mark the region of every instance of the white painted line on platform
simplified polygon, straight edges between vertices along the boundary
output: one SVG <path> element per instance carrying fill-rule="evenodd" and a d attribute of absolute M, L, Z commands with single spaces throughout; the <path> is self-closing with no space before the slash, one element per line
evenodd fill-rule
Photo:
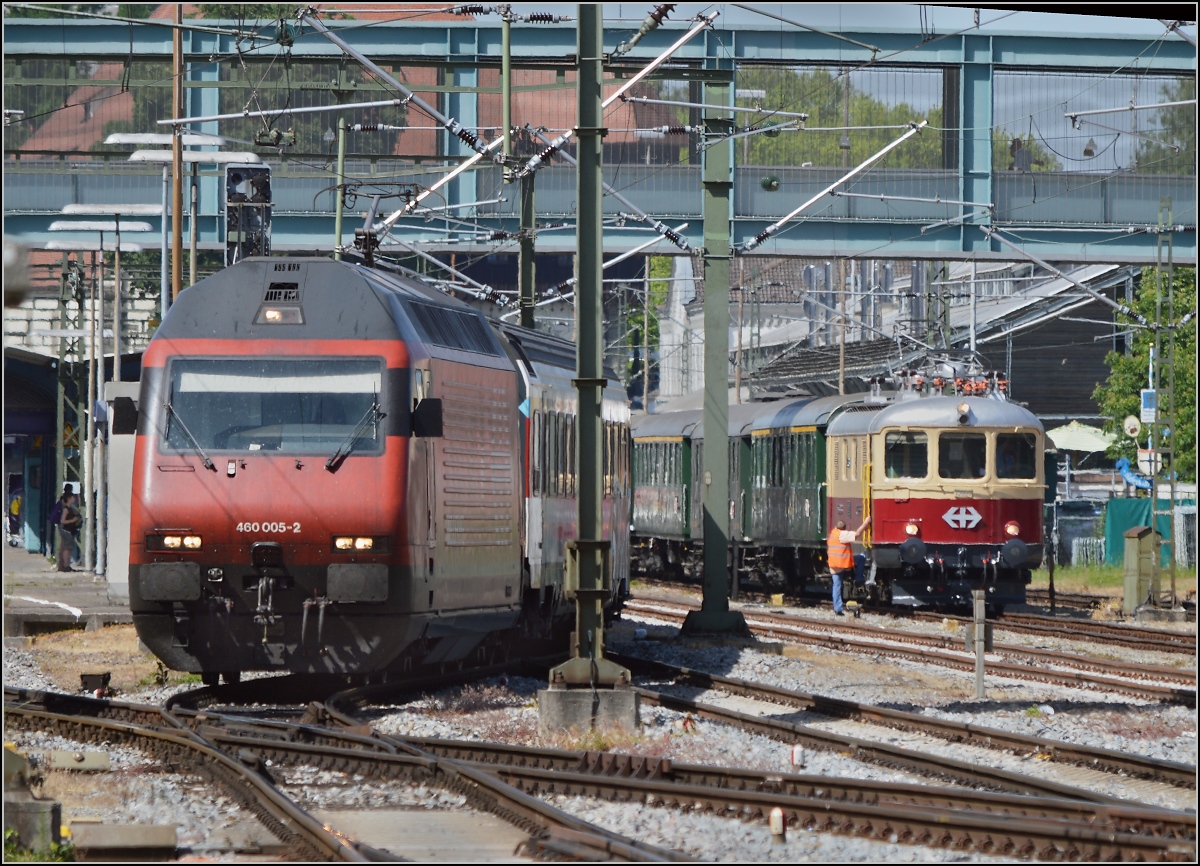
<path fill-rule="evenodd" d="M 38 604 L 60 607 L 72 614 L 73 614 L 77 621 L 82 615 L 82 610 L 68 605 L 64 603 L 23 596 L 6 595 L 5 599 L 13 599 L 26 601 Z"/>

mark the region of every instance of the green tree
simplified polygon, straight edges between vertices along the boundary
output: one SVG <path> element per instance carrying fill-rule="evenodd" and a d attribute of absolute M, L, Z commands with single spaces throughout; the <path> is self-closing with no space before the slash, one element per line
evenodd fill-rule
<path fill-rule="evenodd" d="M 1131 353 L 1112 352 L 1105 358 L 1110 371 L 1107 381 L 1096 388 L 1093 396 L 1106 417 L 1105 430 L 1117 434 L 1118 438 L 1108 451 L 1110 457 L 1126 457 L 1135 463 L 1137 443 L 1122 432 L 1122 421 L 1126 416 L 1140 414 L 1140 389 L 1148 387 L 1149 348 L 1156 343 L 1162 344 L 1162 364 L 1166 364 L 1166 334 L 1157 335 L 1150 329 L 1134 327 Z M 1174 386 L 1176 429 L 1171 431 L 1175 468 L 1181 480 L 1191 482 L 1196 481 L 1196 323 L 1194 317 L 1185 326 L 1175 329 Z M 1175 268 L 1174 273 L 1174 292 L 1175 322 L 1182 320 L 1187 313 L 1196 311 L 1195 268 Z M 1148 268 L 1144 273 L 1132 308 L 1154 323 L 1157 297 L 1156 271 Z M 1160 384 L 1164 387 L 1168 384 L 1168 372 L 1165 366 L 1160 369 Z M 1137 324 L 1127 317 L 1118 314 L 1118 323 L 1128 326 Z M 1164 320 L 1168 314 L 1164 298 Z"/>
<path fill-rule="evenodd" d="M 927 120 L 933 129 L 927 128 L 887 156 L 884 163 L 890 168 L 942 168 L 942 137 L 935 129 L 942 125 L 943 112 L 939 105 L 923 113 L 904 102 L 889 103 L 849 86 L 849 124 L 846 123 L 847 84 L 833 70 L 824 68 L 792 70 L 769 67 L 748 67 L 738 71 L 738 89 L 764 90 L 767 96 L 759 101 L 764 109 L 783 106 L 783 110 L 806 112 L 809 116 L 803 132 L 783 132 L 773 137 L 764 133 L 750 137 L 748 163 L 758 165 L 799 166 L 807 162 L 816 167 L 839 167 L 844 164 L 843 135 L 849 140 L 848 164 L 857 165 L 904 133 L 905 124 Z M 765 117 L 751 121 L 757 126 L 773 125 L 788 120 Z M 835 128 L 847 126 L 891 128 L 843 131 Z M 737 124 L 744 125 L 748 116 L 741 115 Z M 734 143 L 740 151 L 743 145 L 740 141 Z"/>
<path fill-rule="evenodd" d="M 1197 107 L 1195 103 L 1140 113 L 1139 125 L 1146 135 L 1163 142 L 1138 139 L 1136 155 L 1138 173 L 1152 174 L 1195 175 L 1197 154 L 1196 144 Z M 1157 102 L 1175 102 L 1196 99 L 1196 79 L 1189 76 L 1163 88 Z"/>
<path fill-rule="evenodd" d="M 649 286 L 649 305 L 640 304 L 635 308 L 630 310 L 627 338 L 631 357 L 635 348 L 640 358 L 644 339 L 643 330 L 648 330 L 648 339 L 646 343 L 652 352 L 658 347 L 660 330 L 658 313 L 666 303 L 669 292 L 669 279 L 671 275 L 673 258 L 669 256 L 652 256 L 647 258 L 650 279 Z M 631 378 L 638 373 L 631 361 L 629 371 Z"/>

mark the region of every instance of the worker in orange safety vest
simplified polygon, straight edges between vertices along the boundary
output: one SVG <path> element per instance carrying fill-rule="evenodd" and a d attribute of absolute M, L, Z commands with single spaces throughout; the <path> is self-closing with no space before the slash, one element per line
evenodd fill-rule
<path fill-rule="evenodd" d="M 832 579 L 832 597 L 835 615 L 844 617 L 844 605 L 842 595 L 843 579 L 853 579 L 855 565 L 852 544 L 870 524 L 872 518 L 868 517 L 856 531 L 847 530 L 844 520 L 838 520 L 827 539 L 827 559 Z"/>

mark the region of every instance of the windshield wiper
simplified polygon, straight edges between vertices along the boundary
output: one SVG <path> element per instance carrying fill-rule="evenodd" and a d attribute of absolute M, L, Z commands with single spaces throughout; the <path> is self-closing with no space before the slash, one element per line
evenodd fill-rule
<path fill-rule="evenodd" d="M 353 446 L 368 423 L 378 425 L 378 421 L 386 417 L 386 413 L 380 411 L 377 395 L 373 394 L 372 402 L 358 423 L 332 456 L 326 461 L 325 468 L 333 473 L 353 450 Z M 378 431 L 377 427 L 373 432 L 373 438 L 378 439 Z"/>
<path fill-rule="evenodd" d="M 176 410 L 174 410 L 172 403 L 168 400 L 164 405 L 168 415 L 167 422 L 167 427 L 165 434 L 169 441 L 169 428 L 171 415 L 178 421 L 178 422 L 196 453 L 201 457 L 205 467 L 213 471 L 217 471 L 213 462 L 205 452 L 194 435 L 193 435 Z"/>

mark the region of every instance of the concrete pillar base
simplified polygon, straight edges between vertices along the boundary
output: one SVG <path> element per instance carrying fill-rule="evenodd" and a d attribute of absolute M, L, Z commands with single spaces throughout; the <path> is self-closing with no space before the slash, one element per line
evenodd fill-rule
<path fill-rule="evenodd" d="M 1139 622 L 1187 622 L 1189 613 L 1183 608 L 1177 609 L 1146 607 L 1142 607 L 1135 612 L 1134 619 Z"/>
<path fill-rule="evenodd" d="M 748 638 L 752 635 L 741 611 L 719 610 L 706 610 L 702 609 L 689 612 L 681 629 L 681 634 L 686 637 L 717 634 L 734 635 Z"/>
<path fill-rule="evenodd" d="M 61 840 L 61 805 L 53 800 L 38 800 L 20 793 L 11 792 L 4 795 L 3 805 L 5 830 L 15 829 L 18 837 L 18 846 L 36 852 L 49 852 L 52 844 L 58 844 Z"/>
<path fill-rule="evenodd" d="M 570 731 L 581 734 L 593 728 L 607 731 L 622 729 L 631 734 L 640 729 L 638 693 L 626 688 L 593 690 L 589 688 L 567 689 L 549 688 L 538 691 L 539 735 L 543 737 Z"/>

